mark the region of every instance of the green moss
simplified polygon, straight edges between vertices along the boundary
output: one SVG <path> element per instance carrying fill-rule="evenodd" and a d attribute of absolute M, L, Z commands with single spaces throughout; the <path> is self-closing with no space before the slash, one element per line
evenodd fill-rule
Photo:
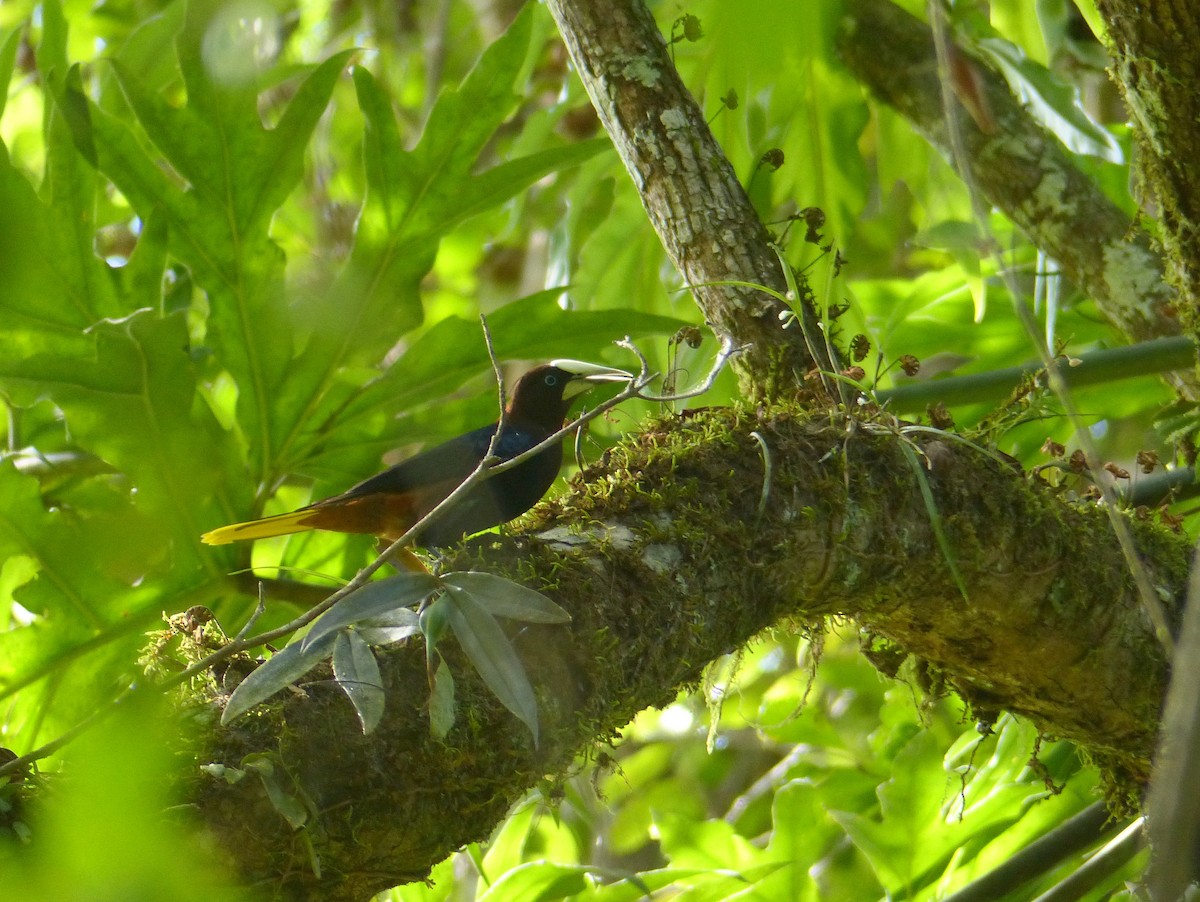
<path fill-rule="evenodd" d="M 444 566 L 506 573 L 553 595 L 573 615 L 571 625 L 514 628 L 511 634 L 538 694 L 543 739 L 535 750 L 527 732 L 495 699 L 451 641 L 443 649 L 455 677 L 458 720 L 443 742 L 429 739 L 424 652 L 419 643 L 383 652 L 388 711 L 378 737 L 361 738 L 346 700 L 316 673 L 302 695 L 282 693 L 255 714 L 218 733 L 204 755 L 234 765 L 250 752 L 268 750 L 293 763 L 297 784 L 317 801 L 321 825 L 307 836 L 317 853 L 342 844 L 387 849 L 387 868 L 408 867 L 417 875 L 449 850 L 486 833 L 511 801 L 546 775 L 568 772 L 577 750 L 607 740 L 644 707 L 670 703 L 680 686 L 696 685 L 707 663 L 782 622 L 820 642 L 828 615 L 852 614 L 871 637 L 863 651 L 884 674 L 906 676 L 917 691 L 934 698 L 954 686 L 984 721 L 1004 705 L 1060 734 L 1089 741 L 1114 788 L 1144 776 L 1165 674 L 1160 654 L 1144 630 L 1114 645 L 1099 627 L 1110 620 L 1137 630 L 1138 612 L 1128 610 L 1129 579 L 1102 511 L 1069 507 L 1043 487 L 974 450 L 927 435 L 913 437 L 933 466 L 927 473 L 946 535 L 971 589 L 968 602 L 956 591 L 892 421 L 854 421 L 836 412 L 809 413 L 779 406 L 717 409 L 652 422 L 573 481 L 573 491 L 538 507 L 520 523 L 523 536 L 477 538 L 450 554 Z M 1180 597 L 1187 572 L 1187 542 L 1152 523 L 1130 523 L 1136 541 L 1157 568 L 1150 576 L 1172 599 Z M 263 799 L 208 782 L 205 788 L 241 837 L 240 820 L 285 837 L 287 830 Z M 1104 675 L 1102 656 L 1120 650 L 1131 700 L 1110 698 L 1113 686 L 1086 686 L 1073 669 Z M 1060 649 L 1072 692 L 1093 694 L 1058 705 L 1044 682 Z M 752 430 L 771 448 L 773 463 L 765 515 L 758 517 L 764 479 L 763 457 Z M 549 530 L 589 539 L 577 549 L 538 538 Z M 1069 706 L 1084 702 L 1109 720 L 1097 727 Z M 1096 646 L 1081 646 L 1070 630 L 1096 624 Z M 302 843 L 293 848 L 289 866 L 306 868 L 310 850 Z M 1097 586 L 1111 587 L 1112 597 L 1097 598 Z M 261 872 L 279 873 L 265 855 Z"/>

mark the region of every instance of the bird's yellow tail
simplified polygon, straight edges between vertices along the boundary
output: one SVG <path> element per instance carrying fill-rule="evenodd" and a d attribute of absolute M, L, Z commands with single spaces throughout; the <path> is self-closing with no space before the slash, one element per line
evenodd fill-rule
<path fill-rule="evenodd" d="M 303 510 L 256 520 L 224 526 L 203 534 L 200 539 L 204 544 L 215 545 L 226 544 L 231 542 L 272 537 L 307 531 L 316 528 L 303 522 L 313 516 L 313 511 Z"/>

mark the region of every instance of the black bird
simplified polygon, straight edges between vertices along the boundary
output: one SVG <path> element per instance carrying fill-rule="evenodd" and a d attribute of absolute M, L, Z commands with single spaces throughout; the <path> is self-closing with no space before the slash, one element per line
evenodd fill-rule
<path fill-rule="evenodd" d="M 374 535 L 389 543 L 399 538 L 450 494 L 474 471 L 487 453 L 498 422 L 467 433 L 421 453 L 336 495 L 289 513 L 217 528 L 201 536 L 203 543 L 215 545 L 302 532 L 315 529 Z M 530 370 L 518 381 L 506 410 L 503 429 L 493 451 L 499 460 L 510 460 L 539 444 L 561 428 L 572 401 L 598 383 L 630 380 L 629 373 L 578 361 L 557 360 Z M 531 508 L 549 490 L 562 464 L 562 444 L 558 441 L 522 463 L 475 486 L 417 537 L 417 543 L 429 547 L 448 546 L 465 536 L 511 520 Z"/>

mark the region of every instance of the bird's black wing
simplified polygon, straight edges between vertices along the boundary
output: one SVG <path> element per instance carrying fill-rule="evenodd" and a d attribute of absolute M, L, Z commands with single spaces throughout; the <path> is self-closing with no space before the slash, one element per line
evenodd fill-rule
<path fill-rule="evenodd" d="M 357 484 L 341 494 L 325 501 L 345 501 L 377 494 L 401 494 L 449 483 L 450 488 L 466 479 L 476 468 L 487 452 L 496 424 L 492 424 L 462 435 L 427 450 Z"/>

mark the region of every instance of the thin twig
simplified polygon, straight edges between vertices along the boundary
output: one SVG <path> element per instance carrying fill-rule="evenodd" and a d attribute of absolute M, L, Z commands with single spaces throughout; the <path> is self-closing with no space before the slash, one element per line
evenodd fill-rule
<path fill-rule="evenodd" d="M 255 609 L 235 637 L 235 641 L 245 639 L 253 627 L 265 612 L 266 607 L 265 602 L 265 588 L 263 583 L 259 580 L 258 587 L 258 597 L 257 604 Z"/>
<path fill-rule="evenodd" d="M 576 465 L 582 471 L 585 467 L 585 463 L 583 455 L 583 443 L 585 430 L 580 428 L 575 431 L 573 446 L 573 452 Z"/>
<path fill-rule="evenodd" d="M 490 441 L 486 458 L 494 457 L 495 449 L 505 425 L 507 410 L 507 400 L 502 369 L 496 354 L 488 323 L 485 315 L 481 313 L 479 318 L 486 349 L 496 379 L 498 396 L 499 415 L 496 429 Z"/>
<path fill-rule="evenodd" d="M 348 582 L 322 601 L 287 623 L 254 636 L 245 637 L 245 627 L 235 639 L 179 673 L 152 686 L 154 691 L 164 693 L 221 662 L 289 635 L 313 622 L 341 600 L 366 585 L 373 575 L 400 549 L 412 544 L 414 537 L 456 504 L 480 483 L 531 458 L 578 428 L 604 414 L 618 404 L 635 397 L 659 400 L 641 393 L 655 377 L 643 353 L 627 338 L 615 344 L 635 354 L 639 361 L 641 370 L 618 394 L 582 415 L 534 447 L 507 461 L 498 461 L 494 456 L 495 435 L 488 455 L 454 491 L 363 568 Z M 0 776 L 53 753 L 109 711 L 106 706 L 51 743 L 0 767 Z M 662 400 L 677 400 L 692 397 L 708 390 L 731 355 L 739 350 L 727 338 L 710 374 L 700 387 Z M 490 338 L 485 338 L 494 361 Z"/>
<path fill-rule="evenodd" d="M 702 382 L 683 392 L 675 392 L 658 396 L 649 395 L 640 390 L 634 396 L 654 403 L 665 403 L 688 399 L 703 394 L 709 390 L 725 365 L 732 356 L 746 349 L 745 345 L 735 346 L 731 338 L 727 336 L 722 339 L 721 348 L 707 376 Z M 643 355 L 627 340 L 615 342 L 619 346 L 630 350 L 638 356 L 642 364 L 642 373 L 638 378 L 637 382 L 648 384 L 651 378 L 648 374 L 648 366 Z"/>

